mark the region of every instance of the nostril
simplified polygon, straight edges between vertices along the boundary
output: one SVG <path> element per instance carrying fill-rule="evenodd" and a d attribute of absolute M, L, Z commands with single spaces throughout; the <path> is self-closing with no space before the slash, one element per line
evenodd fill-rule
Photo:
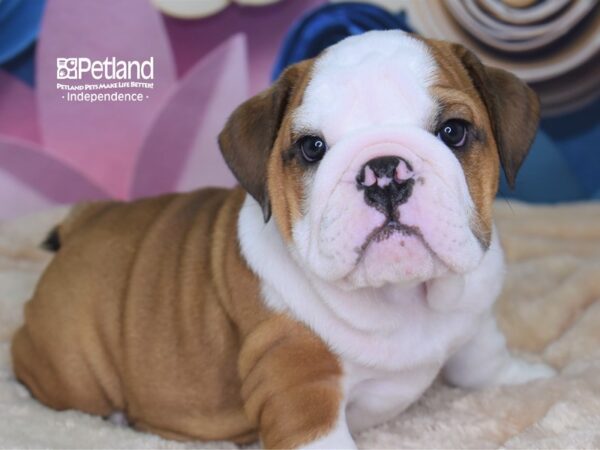
<path fill-rule="evenodd" d="M 363 186 L 368 187 L 373 185 L 377 182 L 377 178 L 373 170 L 367 164 L 364 169 L 362 182 Z"/>
<path fill-rule="evenodd" d="M 402 183 L 411 178 L 412 178 L 413 174 L 412 166 L 405 160 L 401 158 L 395 170 L 394 176 L 394 180 L 398 183 Z"/>

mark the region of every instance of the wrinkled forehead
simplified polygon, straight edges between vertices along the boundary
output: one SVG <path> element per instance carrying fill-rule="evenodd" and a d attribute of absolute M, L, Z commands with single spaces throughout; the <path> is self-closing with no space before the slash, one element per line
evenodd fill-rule
<path fill-rule="evenodd" d="M 301 105 L 294 114 L 293 127 L 297 133 L 320 133 L 332 143 L 349 133 L 377 125 L 414 125 L 424 127 L 434 112 L 435 104 L 428 90 L 435 80 L 437 65 L 425 43 L 401 31 L 374 31 L 357 36 L 350 37 L 331 47 L 316 59 Z"/>

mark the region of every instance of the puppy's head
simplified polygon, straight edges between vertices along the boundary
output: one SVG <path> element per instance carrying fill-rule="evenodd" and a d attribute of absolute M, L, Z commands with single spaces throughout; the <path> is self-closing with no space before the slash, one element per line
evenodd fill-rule
<path fill-rule="evenodd" d="M 261 205 L 265 220 L 273 216 L 294 257 L 316 276 L 349 289 L 360 287 L 424 281 L 448 273 L 466 273 L 476 267 L 489 247 L 492 233 L 492 202 L 497 190 L 500 163 L 511 186 L 534 137 L 539 111 L 537 97 L 526 85 L 508 72 L 482 65 L 475 55 L 459 45 L 416 38 L 400 31 L 377 31 L 346 39 L 326 50 L 318 57 L 289 67 L 272 87 L 241 105 L 233 114 L 218 139 L 226 161 L 248 193 Z"/>

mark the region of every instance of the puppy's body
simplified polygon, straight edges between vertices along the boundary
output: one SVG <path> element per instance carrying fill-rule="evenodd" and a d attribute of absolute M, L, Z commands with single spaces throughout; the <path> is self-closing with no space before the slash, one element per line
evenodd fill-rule
<path fill-rule="evenodd" d="M 236 109 L 219 139 L 224 156 L 245 190 L 206 190 L 125 204 L 105 202 L 79 208 L 59 228 L 61 247 L 26 308 L 26 324 L 16 335 L 12 351 L 16 373 L 38 399 L 57 409 L 74 408 L 101 415 L 123 410 L 132 424 L 168 437 L 249 441 L 259 435 L 266 447 L 353 447 L 352 433 L 396 415 L 422 394 L 442 368 L 449 382 L 468 387 L 524 381 L 553 373 L 545 366 L 527 364 L 510 356 L 490 310 L 502 286 L 503 259 L 490 214 L 501 161 L 511 184 L 533 137 L 538 113 L 534 94 L 512 75 L 482 66 L 466 49 L 439 42 L 418 40 L 400 32 L 378 32 L 348 39 L 316 58 L 291 67 L 272 88 Z M 462 129 L 464 140 L 453 140 Z"/>

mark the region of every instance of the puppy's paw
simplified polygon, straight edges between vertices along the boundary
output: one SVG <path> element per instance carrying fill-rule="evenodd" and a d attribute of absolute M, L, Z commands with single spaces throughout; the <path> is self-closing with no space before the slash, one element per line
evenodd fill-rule
<path fill-rule="evenodd" d="M 107 421 L 114 425 L 121 427 L 125 427 L 129 426 L 129 423 L 127 417 L 124 413 L 119 411 L 115 411 L 105 418 Z"/>
<path fill-rule="evenodd" d="M 513 357 L 502 367 L 495 378 L 495 384 L 502 385 L 509 385 L 522 384 L 533 380 L 549 378 L 555 376 L 557 372 L 551 367 L 542 363 L 532 363 L 519 358 Z"/>
<path fill-rule="evenodd" d="M 349 450 L 355 450 L 358 448 L 348 430 L 345 426 L 340 426 L 315 441 L 313 441 L 300 447 L 302 449 L 326 449 Z"/>

